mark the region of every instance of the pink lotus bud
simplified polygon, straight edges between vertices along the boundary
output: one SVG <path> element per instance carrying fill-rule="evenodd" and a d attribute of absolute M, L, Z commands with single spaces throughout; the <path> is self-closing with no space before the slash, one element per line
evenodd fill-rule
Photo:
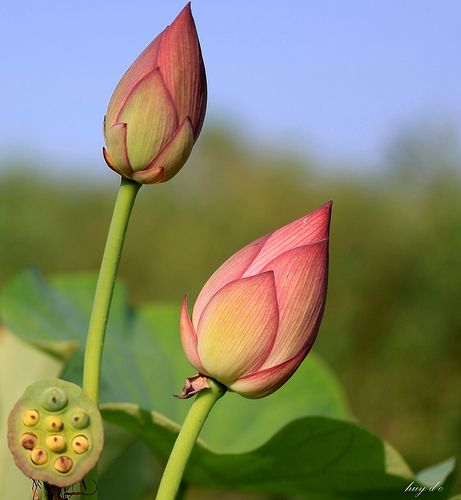
<path fill-rule="evenodd" d="M 106 162 L 114 170 L 123 176 L 139 183 L 159 183 L 170 179 L 180 170 L 188 158 L 201 129 L 205 115 L 207 90 L 205 70 L 195 25 L 189 3 L 177 17 L 141 54 L 121 79 L 114 92 L 110 101 L 104 123 L 104 131 L 107 148 L 103 149 Z"/>
<path fill-rule="evenodd" d="M 328 202 L 317 210 L 259 239 L 240 250 L 223 264 L 210 278 L 201 291 L 195 304 L 191 321 L 188 312 L 185 298 L 181 314 L 181 336 L 184 350 L 190 362 L 200 373 L 211 377 L 225 385 L 231 390 L 249 398 L 258 398 L 271 394 L 286 382 L 296 370 L 311 348 L 318 332 L 325 304 L 327 284 L 329 227 L 332 202 Z"/>

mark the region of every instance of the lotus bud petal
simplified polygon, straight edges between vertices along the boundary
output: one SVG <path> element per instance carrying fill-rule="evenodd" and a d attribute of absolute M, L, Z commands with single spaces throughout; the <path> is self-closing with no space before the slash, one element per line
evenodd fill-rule
<path fill-rule="evenodd" d="M 104 123 L 104 130 L 106 146 L 103 151 L 105 160 L 110 167 L 124 177 L 140 183 L 157 183 L 169 180 L 180 170 L 187 160 L 198 137 L 203 123 L 206 108 L 207 92 L 205 69 L 194 21 L 188 4 L 177 17 L 142 53 L 135 61 L 122 78 L 115 90 L 109 104 Z"/>
<path fill-rule="evenodd" d="M 188 360 L 201 374 L 215 379 L 233 391 L 249 398 L 258 398 L 266 396 L 278 389 L 291 377 L 310 350 L 316 337 L 324 311 L 327 286 L 329 229 L 332 203 L 328 202 L 317 210 L 251 243 L 231 257 L 212 275 L 199 294 L 190 320 L 185 300 L 182 307 L 180 327 L 182 343 Z"/>

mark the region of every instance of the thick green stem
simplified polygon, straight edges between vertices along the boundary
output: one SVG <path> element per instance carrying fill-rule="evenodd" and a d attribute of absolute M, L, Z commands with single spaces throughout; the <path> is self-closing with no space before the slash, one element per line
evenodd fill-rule
<path fill-rule="evenodd" d="M 83 381 L 83 388 L 94 402 L 98 404 L 102 354 L 106 329 L 117 272 L 128 223 L 137 193 L 141 185 L 128 179 L 122 178 L 110 226 L 99 273 L 92 310 L 89 323 L 84 360 Z"/>
<path fill-rule="evenodd" d="M 156 500 L 175 500 L 187 463 L 195 443 L 206 419 L 217 400 L 225 394 L 226 388 L 212 379 L 207 379 L 211 389 L 205 389 L 198 393 L 191 407 L 177 438 L 167 464 L 157 493 Z"/>
<path fill-rule="evenodd" d="M 102 354 L 107 323 L 121 254 L 128 224 L 136 196 L 141 184 L 122 178 L 110 225 L 99 273 L 88 329 L 84 359 L 83 378 L 83 388 L 94 402 L 98 405 L 99 399 L 100 381 Z M 84 495 L 86 499 L 97 500 L 97 469 L 96 467 L 84 478 L 90 490 L 95 486 L 94 494 Z"/>

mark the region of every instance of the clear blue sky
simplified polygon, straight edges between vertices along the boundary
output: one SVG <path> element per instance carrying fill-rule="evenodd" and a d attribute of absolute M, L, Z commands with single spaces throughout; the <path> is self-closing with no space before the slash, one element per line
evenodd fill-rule
<path fill-rule="evenodd" d="M 461 130 L 461 2 L 454 0 L 319 1 L 193 0 L 192 7 L 202 45 L 209 82 L 209 121 L 227 117 L 251 140 L 295 144 L 330 158 L 379 160 L 388 142 L 397 131 L 410 123 L 434 118 L 449 121 Z M 186 1 L 108 0 L 48 1 L 5 0 L 0 5 L 0 77 L 1 87 L 0 160 L 16 149 L 41 152 L 48 158 L 63 164 L 81 162 L 101 166 L 102 118 L 114 87 L 125 70 L 138 54 L 179 12 Z"/>

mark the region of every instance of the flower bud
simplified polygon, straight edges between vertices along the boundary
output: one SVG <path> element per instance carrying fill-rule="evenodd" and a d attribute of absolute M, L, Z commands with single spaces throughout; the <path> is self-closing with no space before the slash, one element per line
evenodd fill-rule
<path fill-rule="evenodd" d="M 313 212 L 253 242 L 228 259 L 209 279 L 198 296 L 190 320 L 185 299 L 181 315 L 181 338 L 186 355 L 193 366 L 202 374 L 213 378 L 225 385 L 231 390 L 249 398 L 259 398 L 271 394 L 290 378 L 312 347 L 319 328 L 325 304 L 327 284 L 329 227 L 332 202 L 329 202 Z"/>
<path fill-rule="evenodd" d="M 207 90 L 205 70 L 195 25 L 189 3 L 177 17 L 141 54 L 121 79 L 114 92 L 110 101 L 104 123 L 104 130 L 106 146 L 103 151 L 107 164 L 122 176 L 140 183 L 157 183 L 169 180 L 180 170 L 188 158 L 201 129 L 205 115 Z"/>

